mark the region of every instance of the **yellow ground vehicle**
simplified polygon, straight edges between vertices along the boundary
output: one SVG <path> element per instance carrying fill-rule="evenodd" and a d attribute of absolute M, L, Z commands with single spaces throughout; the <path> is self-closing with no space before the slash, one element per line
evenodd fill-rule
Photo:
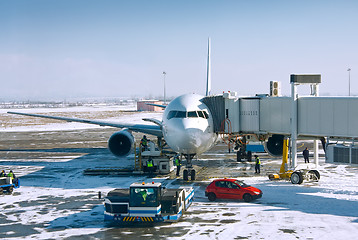
<path fill-rule="evenodd" d="M 283 151 L 282 162 L 279 173 L 277 174 L 269 174 L 268 176 L 270 180 L 280 180 L 282 179 L 287 180 L 291 180 L 292 185 L 293 184 L 301 184 L 304 180 L 309 181 L 319 181 L 320 177 L 320 173 L 316 170 L 304 169 L 288 170 L 287 168 L 288 152 L 288 139 L 284 139 L 283 147 Z"/>

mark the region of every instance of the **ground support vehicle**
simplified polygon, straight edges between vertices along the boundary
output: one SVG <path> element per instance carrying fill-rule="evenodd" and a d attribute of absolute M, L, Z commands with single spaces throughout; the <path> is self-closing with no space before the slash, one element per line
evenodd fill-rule
<path fill-rule="evenodd" d="M 253 144 L 248 144 L 238 148 L 237 153 L 236 151 L 237 157 L 237 162 L 241 162 L 244 159 L 251 162 L 253 153 L 264 153 L 265 151 L 263 144 L 255 143 Z"/>
<path fill-rule="evenodd" d="M 319 181 L 320 177 L 319 171 L 315 170 L 304 169 L 300 169 L 298 170 L 293 171 L 290 177 L 291 183 L 294 184 L 301 184 L 304 180 L 307 181 Z"/>
<path fill-rule="evenodd" d="M 296 170 L 289 170 L 281 172 L 281 171 L 277 174 L 269 174 L 268 176 L 270 180 L 290 180 L 292 184 L 300 184 L 304 181 L 308 181 L 310 182 L 315 181 L 319 181 L 320 177 L 320 173 L 316 170 L 306 169 L 300 169 L 296 168 Z"/>
<path fill-rule="evenodd" d="M 268 176 L 270 180 L 290 180 L 292 184 L 301 184 L 304 180 L 307 181 L 319 181 L 320 177 L 320 173 L 316 170 L 309 169 L 307 165 L 301 166 L 297 166 L 295 170 L 287 170 L 288 150 L 288 140 L 284 138 L 283 151 L 282 162 L 279 173 L 269 174 Z"/>
<path fill-rule="evenodd" d="M 4 193 L 9 193 L 11 194 L 15 188 L 19 188 L 20 186 L 20 180 L 17 178 L 13 179 L 10 177 L 0 177 L 0 195 Z"/>
<path fill-rule="evenodd" d="M 130 185 L 129 189 L 116 189 L 109 192 L 104 200 L 104 204 L 105 208 L 104 213 L 104 221 L 111 221 L 115 223 L 148 223 L 177 221 L 182 216 L 183 212 L 187 210 L 193 201 L 194 193 L 194 189 L 191 187 L 183 187 L 175 189 L 169 189 L 162 187 L 161 183 L 134 183 Z"/>
<path fill-rule="evenodd" d="M 162 151 L 158 149 L 154 143 L 155 142 L 149 141 L 148 144 L 148 148 L 144 150 L 141 147 L 136 150 L 135 159 L 135 166 L 136 170 L 140 170 L 145 172 L 149 172 L 163 174 L 167 174 L 173 171 L 174 170 L 174 166 L 173 161 L 170 157 L 171 156 L 164 155 Z M 148 166 L 147 166 L 149 157 L 152 161 L 153 166 L 151 170 Z"/>
<path fill-rule="evenodd" d="M 256 199 L 261 198 L 263 194 L 261 190 L 251 186 L 247 185 L 242 181 L 235 179 L 229 179 L 223 178 L 225 179 L 219 179 L 215 180 L 208 185 L 205 191 L 205 195 L 210 201 L 214 201 L 217 199 L 242 199 L 247 202 L 249 202 Z"/>

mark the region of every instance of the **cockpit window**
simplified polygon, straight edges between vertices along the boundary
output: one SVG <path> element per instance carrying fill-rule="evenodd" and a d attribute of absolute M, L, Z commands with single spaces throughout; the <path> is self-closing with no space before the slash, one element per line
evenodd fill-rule
<path fill-rule="evenodd" d="M 175 117 L 178 118 L 185 118 L 186 116 L 186 112 L 182 111 L 177 111 L 177 113 Z"/>
<path fill-rule="evenodd" d="M 175 117 L 175 116 L 177 112 L 178 111 L 170 111 L 167 117 L 168 120 Z"/>
<path fill-rule="evenodd" d="M 202 118 L 205 118 L 203 111 L 198 111 L 198 116 Z"/>
<path fill-rule="evenodd" d="M 208 113 L 205 111 L 191 111 L 187 112 L 183 111 L 170 111 L 167 117 L 168 120 L 174 118 L 203 118 L 208 119 L 209 117 Z"/>
<path fill-rule="evenodd" d="M 198 116 L 196 111 L 191 111 L 189 112 L 188 113 L 188 117 L 191 118 L 197 118 Z"/>

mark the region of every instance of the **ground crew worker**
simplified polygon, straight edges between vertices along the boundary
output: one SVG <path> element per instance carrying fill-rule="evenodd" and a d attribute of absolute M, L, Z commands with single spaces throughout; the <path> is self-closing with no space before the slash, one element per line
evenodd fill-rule
<path fill-rule="evenodd" d="M 12 181 L 15 177 L 15 175 L 12 171 L 11 169 L 7 176 L 10 177 L 11 177 Z"/>
<path fill-rule="evenodd" d="M 259 158 L 256 154 L 255 157 L 256 162 L 255 167 L 255 173 L 260 174 L 260 167 L 261 163 Z"/>
<path fill-rule="evenodd" d="M 141 190 L 140 193 L 144 201 L 146 201 L 147 195 L 147 191 L 145 190 Z"/>
<path fill-rule="evenodd" d="M 147 161 L 147 168 L 150 174 L 153 174 L 153 160 L 150 156 Z"/>
<path fill-rule="evenodd" d="M 305 163 L 309 163 L 309 151 L 307 147 L 306 147 L 304 151 L 303 150 L 303 154 L 305 162 Z"/>
<path fill-rule="evenodd" d="M 6 174 L 4 170 L 2 170 L 1 174 L 0 172 L 0 177 L 6 177 Z"/>
<path fill-rule="evenodd" d="M 176 176 L 180 176 L 180 169 L 181 165 L 180 160 L 178 155 L 177 155 L 174 160 L 175 166 L 177 167 Z"/>
<path fill-rule="evenodd" d="M 148 147 L 148 138 L 147 140 L 146 135 L 143 135 L 143 138 L 142 138 L 140 143 L 142 148 L 142 151 L 146 151 Z"/>

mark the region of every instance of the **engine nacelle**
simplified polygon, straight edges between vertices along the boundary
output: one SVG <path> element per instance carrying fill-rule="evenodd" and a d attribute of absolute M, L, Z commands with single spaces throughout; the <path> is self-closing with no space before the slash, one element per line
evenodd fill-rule
<path fill-rule="evenodd" d="M 284 135 L 281 135 L 275 134 L 268 138 L 268 139 L 265 145 L 265 149 L 267 153 L 275 157 L 279 157 L 282 156 L 283 152 L 283 145 Z"/>
<path fill-rule="evenodd" d="M 133 147 L 134 142 L 134 138 L 132 134 L 128 131 L 126 130 L 122 130 L 120 131 L 115 133 L 109 138 L 108 143 L 108 147 L 112 154 L 116 156 L 120 157 L 128 155 L 131 151 Z"/>

